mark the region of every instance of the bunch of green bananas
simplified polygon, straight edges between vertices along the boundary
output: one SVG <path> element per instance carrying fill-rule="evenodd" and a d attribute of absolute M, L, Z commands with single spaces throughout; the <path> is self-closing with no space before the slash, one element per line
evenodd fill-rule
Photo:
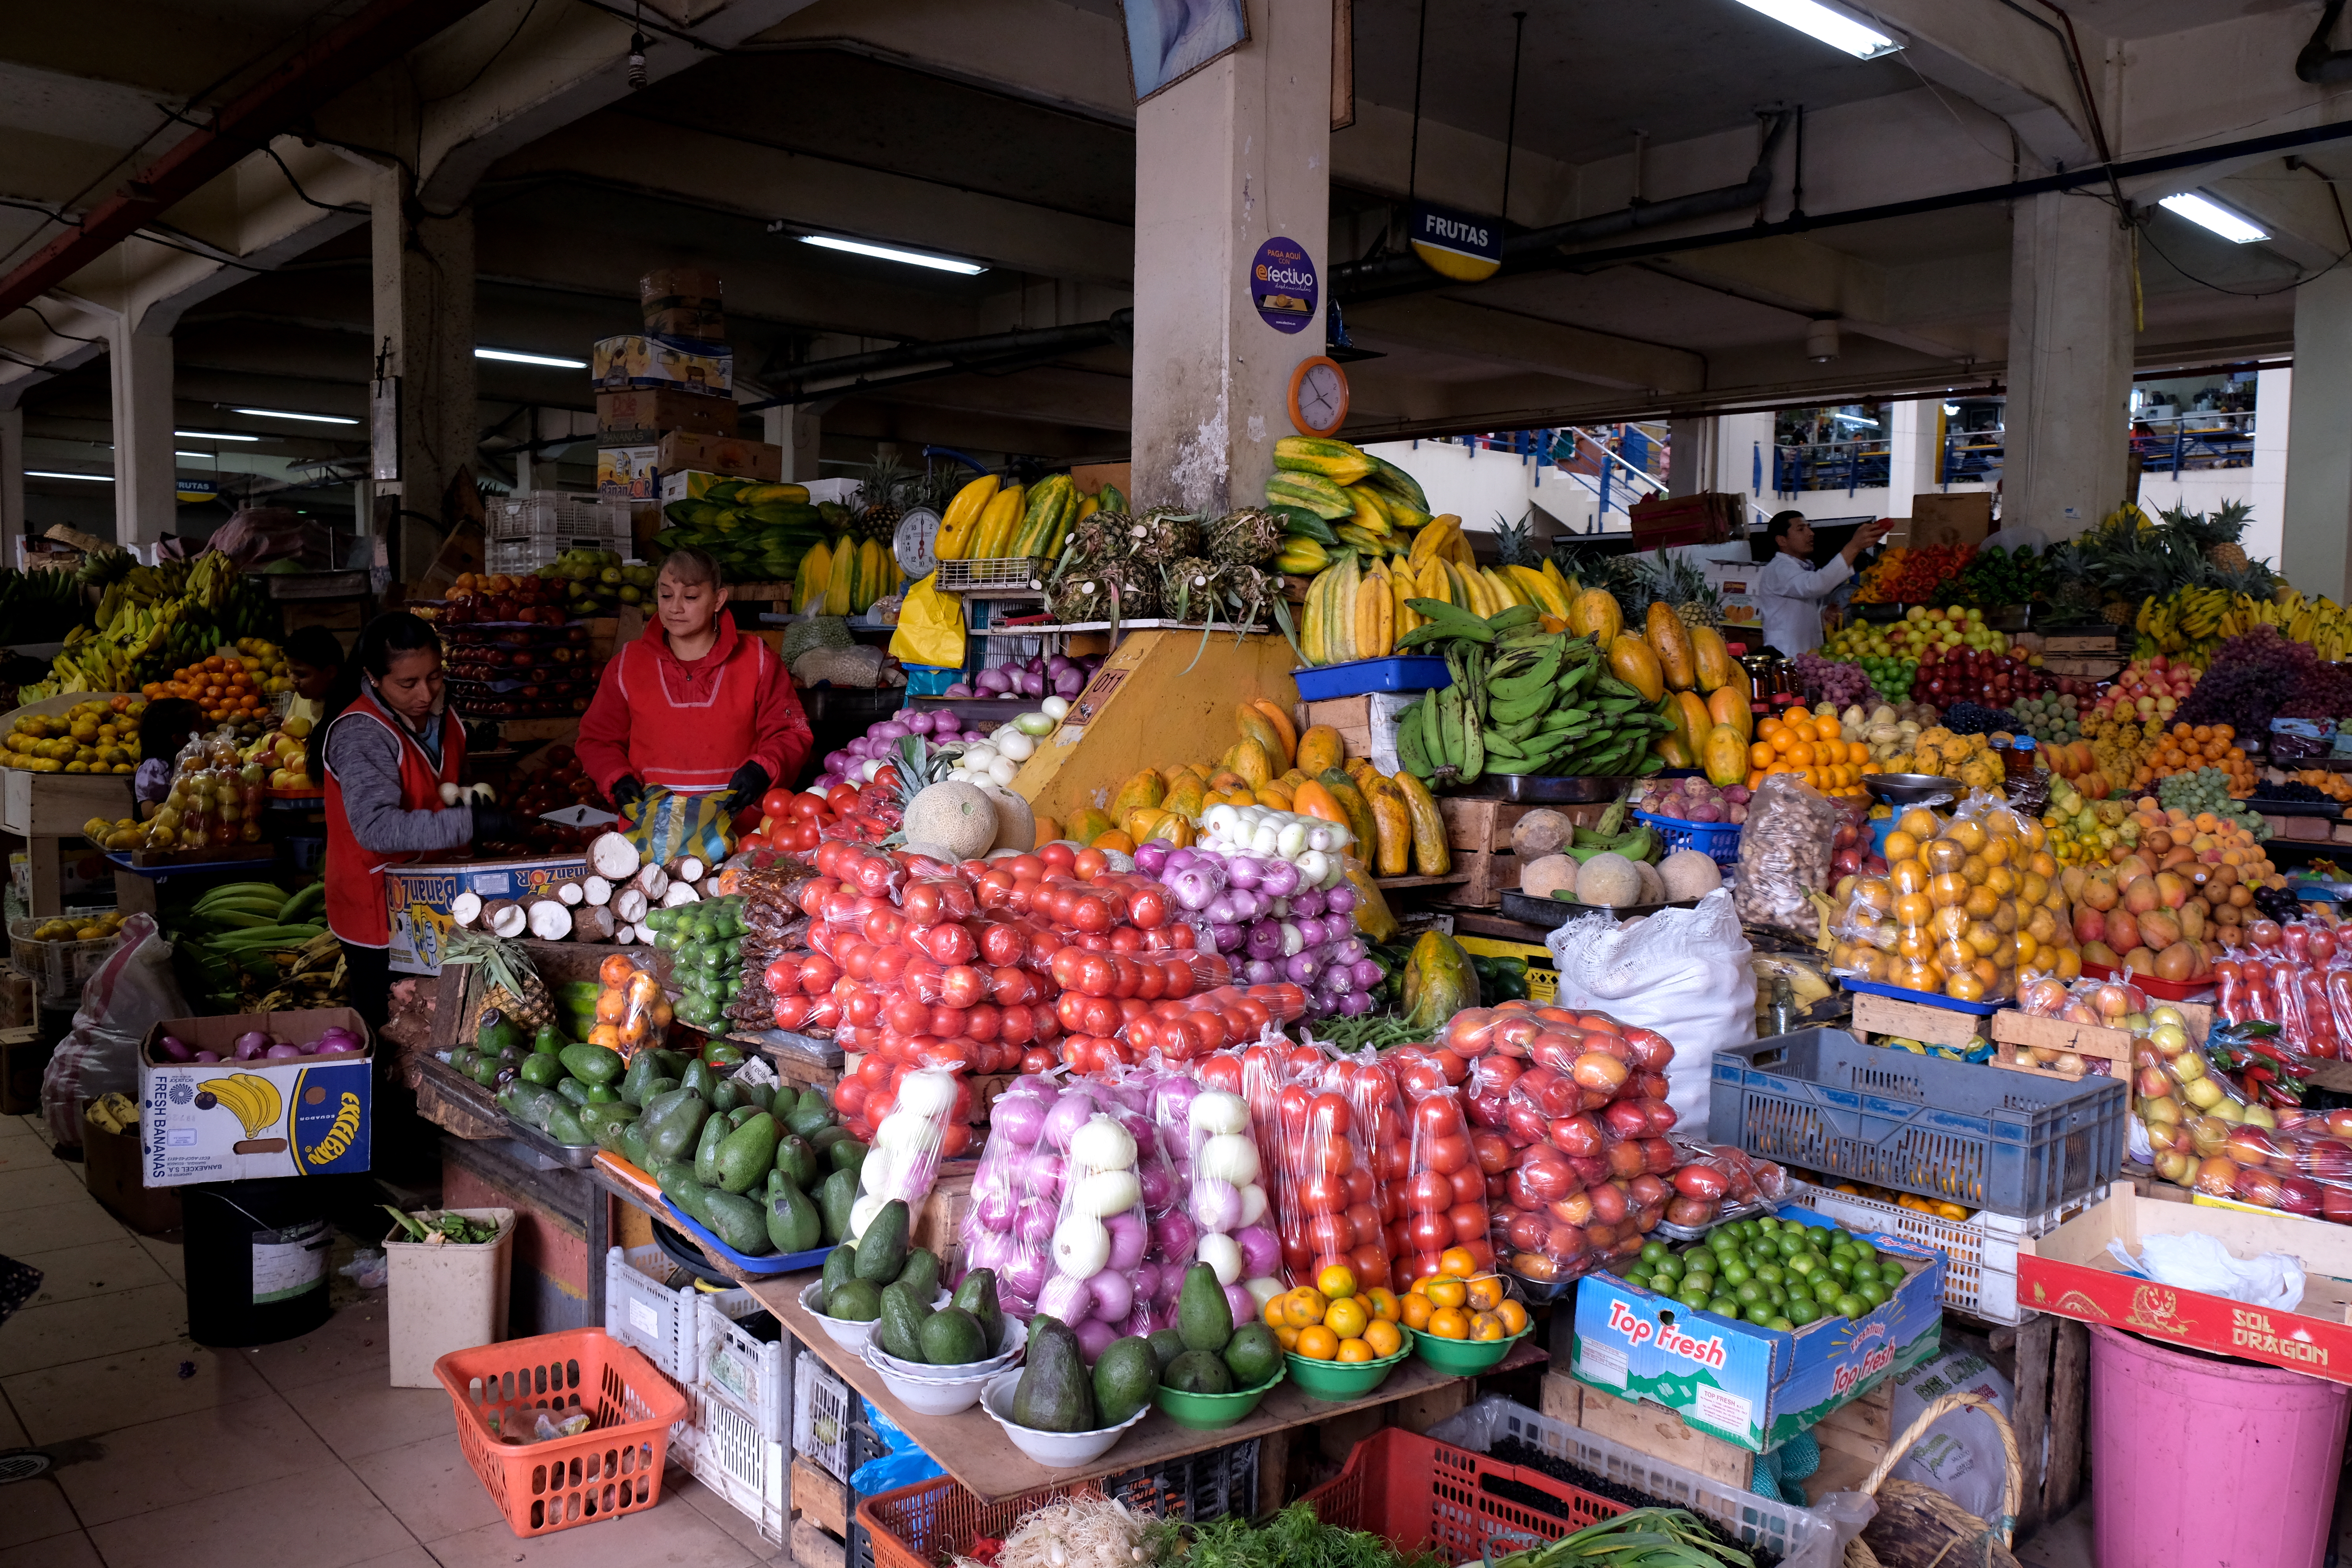
<path fill-rule="evenodd" d="M 1614 853 L 1637 861 L 1655 858 L 1659 845 L 1648 823 L 1636 822 L 1629 830 L 1625 825 L 1630 811 L 1626 801 L 1622 797 L 1610 805 L 1592 826 L 1574 828 L 1571 841 L 1559 851 L 1581 863 L 1603 853 Z"/>
<path fill-rule="evenodd" d="M 1400 648 L 1442 645 L 1453 684 L 1427 694 L 1399 714 L 1399 758 L 1404 768 L 1432 784 L 1467 784 L 1486 773 L 1618 776 L 1654 772 L 1663 763 L 1649 751 L 1651 738 L 1675 725 L 1632 689 L 1607 673 L 1602 652 L 1591 637 L 1542 632 L 1536 609 L 1516 605 L 1486 617 L 1440 600 L 1414 599 L 1407 603 L 1427 620 L 1398 639 Z"/>

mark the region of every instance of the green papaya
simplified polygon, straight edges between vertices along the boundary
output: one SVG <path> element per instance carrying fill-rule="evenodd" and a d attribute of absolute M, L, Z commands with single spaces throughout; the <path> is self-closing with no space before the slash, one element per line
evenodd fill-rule
<path fill-rule="evenodd" d="M 858 1194 L 858 1178 L 851 1173 L 836 1171 L 824 1180 L 818 1191 L 817 1200 L 822 1218 L 824 1239 L 829 1243 L 840 1242 L 846 1237 L 849 1218 Z"/>
<path fill-rule="evenodd" d="M 1404 1022 L 1414 1029 L 1433 1031 L 1463 1010 L 1481 1005 L 1481 986 L 1468 953 L 1450 935 L 1432 931 L 1423 932 L 1414 943 L 1402 975 Z"/>
<path fill-rule="evenodd" d="M 1011 1414 L 1013 1423 L 1037 1431 L 1068 1433 L 1092 1431 L 1097 1429 L 1091 1378 L 1083 1363 L 1076 1337 L 1067 1326 L 1049 1315 L 1038 1314 L 1031 1319 L 1024 1368 L 1013 1393 Z"/>
<path fill-rule="evenodd" d="M 909 1251 L 897 1280 L 913 1291 L 918 1300 L 929 1304 L 939 1292 L 940 1265 L 937 1257 L 926 1248 L 917 1247 Z"/>
<path fill-rule="evenodd" d="M 809 1251 L 821 1242 L 821 1219 L 815 1204 L 779 1172 L 772 1172 L 766 1196 L 766 1226 L 776 1252 L 788 1255 Z"/>
<path fill-rule="evenodd" d="M 969 1271 L 954 1291 L 950 1304 L 971 1314 L 979 1324 L 983 1333 L 985 1356 L 993 1356 L 1001 1351 L 1005 1338 L 1005 1321 L 1000 1306 L 996 1276 L 992 1269 L 982 1268 Z"/>
<path fill-rule="evenodd" d="M 718 1161 L 719 1152 L 730 1130 L 724 1116 L 713 1114 L 706 1119 L 699 1132 L 693 1160 L 695 1178 L 708 1186 L 720 1184 L 720 1172 Z"/>
<path fill-rule="evenodd" d="M 705 1193 L 706 1225 L 726 1245 L 740 1253 L 752 1257 L 774 1251 L 767 1228 L 765 1215 L 761 1206 L 737 1194 L 719 1189 L 709 1189 Z"/>
<path fill-rule="evenodd" d="M 768 1113 L 753 1110 L 747 1121 L 729 1131 L 718 1147 L 714 1162 L 719 1184 L 730 1193 L 746 1193 L 764 1179 L 772 1166 L 777 1140 L 777 1127 Z"/>
<path fill-rule="evenodd" d="M 894 1282 L 885 1287 L 880 1293 L 880 1313 L 876 1332 L 882 1350 L 899 1360 L 921 1363 L 925 1360 L 919 1334 L 924 1321 L 933 1311 L 927 1300 L 919 1300 L 905 1286 Z"/>
<path fill-rule="evenodd" d="M 572 1076 L 589 1083 L 601 1084 L 613 1083 L 625 1076 L 625 1067 L 618 1054 L 604 1047 L 586 1044 L 562 1046 L 558 1054 L 563 1066 Z"/>

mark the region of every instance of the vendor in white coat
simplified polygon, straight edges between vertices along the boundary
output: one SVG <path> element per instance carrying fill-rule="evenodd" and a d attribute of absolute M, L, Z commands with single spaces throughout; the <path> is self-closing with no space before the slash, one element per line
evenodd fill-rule
<path fill-rule="evenodd" d="M 1816 570 L 1808 564 L 1814 546 L 1814 531 L 1802 513 L 1792 510 L 1778 513 L 1767 526 L 1777 552 L 1760 574 L 1757 588 L 1764 642 L 1789 659 L 1817 647 L 1823 642 L 1820 605 L 1853 574 L 1853 563 L 1861 552 L 1884 537 L 1893 525 L 1885 518 L 1859 527 L 1834 561 Z"/>

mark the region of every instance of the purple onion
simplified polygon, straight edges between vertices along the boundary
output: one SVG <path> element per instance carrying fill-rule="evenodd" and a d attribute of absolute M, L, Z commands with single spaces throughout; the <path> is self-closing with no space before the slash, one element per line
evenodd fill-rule
<path fill-rule="evenodd" d="M 870 727 L 866 733 L 867 738 L 877 742 L 893 742 L 917 732 L 902 721 L 892 719 L 880 721 Z"/>
<path fill-rule="evenodd" d="M 1245 943 L 1250 958 L 1269 960 L 1284 956 L 1285 929 L 1279 921 L 1261 921 L 1249 928 Z"/>
<path fill-rule="evenodd" d="M 1155 1310 L 1171 1313 L 1174 1304 L 1180 1297 L 1184 1268 L 1171 1261 L 1169 1267 L 1162 1268 L 1159 1288 L 1154 1296 Z M 1166 1322 L 1160 1326 L 1172 1326 L 1172 1322 Z"/>
<path fill-rule="evenodd" d="M 1049 1242 L 1056 1221 L 1057 1210 L 1054 1203 L 1032 1197 L 1021 1203 L 1016 1209 L 1013 1232 L 1023 1245 L 1042 1247 Z"/>
<path fill-rule="evenodd" d="M 219 1054 L 207 1050 L 201 1050 L 194 1053 L 192 1060 L 197 1063 L 217 1063 L 222 1059 Z"/>
<path fill-rule="evenodd" d="M 262 1058 L 273 1044 L 270 1036 L 262 1031 L 248 1031 L 239 1035 L 234 1043 L 233 1057 L 235 1060 L 244 1061 Z"/>
<path fill-rule="evenodd" d="M 1181 1207 L 1170 1209 L 1152 1221 L 1150 1227 L 1151 1250 L 1159 1258 L 1169 1261 L 1172 1268 L 1174 1260 L 1191 1257 L 1196 1246 L 1199 1231 L 1192 1217 Z M 1239 1213 L 1239 1195 L 1235 1191 L 1234 1204 L 1235 1215 Z"/>
<path fill-rule="evenodd" d="M 1048 1106 L 1038 1095 L 1008 1091 L 989 1109 L 992 1138 L 1002 1136 L 1009 1146 L 1024 1149 L 1033 1148 L 1040 1140 L 1047 1119 Z"/>
<path fill-rule="evenodd" d="M 1384 975 L 1379 964 L 1368 958 L 1356 960 L 1348 966 L 1349 977 L 1355 988 L 1368 993 L 1381 983 Z"/>
<path fill-rule="evenodd" d="M 1074 1087 L 1065 1092 L 1047 1117 L 1044 1133 L 1044 1142 L 1055 1150 L 1066 1151 L 1074 1136 L 1099 1109 L 1093 1096 L 1083 1088 Z"/>
<path fill-rule="evenodd" d="M 1132 1282 L 1132 1294 L 1138 1303 L 1148 1302 L 1159 1293 L 1162 1271 L 1160 1264 L 1147 1259 L 1139 1263 L 1134 1269 Z"/>
<path fill-rule="evenodd" d="M 1332 945 L 1329 955 L 1332 962 L 1353 963 L 1369 956 L 1369 950 L 1360 936 L 1349 933 L 1341 935 Z"/>
<path fill-rule="evenodd" d="M 1056 1205 L 1065 1185 L 1066 1175 L 1066 1164 L 1064 1157 L 1042 1142 L 1028 1157 L 1023 1174 L 1023 1188 L 1034 1199 L 1049 1208 Z"/>
<path fill-rule="evenodd" d="M 1229 1232 L 1241 1221 L 1242 1199 L 1238 1189 L 1229 1183 L 1218 1178 L 1195 1176 L 1189 1203 L 1191 1216 L 1201 1231 L 1215 1233 Z"/>
<path fill-rule="evenodd" d="M 1230 911 L 1222 918 L 1216 913 L 1216 903 L 1222 896 L 1213 874 L 1207 866 L 1197 863 L 1168 877 L 1166 882 L 1179 904 L 1188 910 L 1206 911 L 1213 923 L 1229 923 L 1231 919 Z"/>
<path fill-rule="evenodd" d="M 1235 924 L 1213 924 L 1209 929 L 1213 946 L 1218 952 L 1233 952 L 1241 950 L 1245 940 L 1244 927 Z"/>
<path fill-rule="evenodd" d="M 1317 916 L 1294 916 L 1290 923 L 1297 929 L 1302 952 L 1320 948 L 1326 939 L 1323 921 Z"/>
<path fill-rule="evenodd" d="M 1016 679 L 1021 695 L 1033 698 L 1041 698 L 1046 693 L 1045 679 L 1040 671 L 1030 669 L 1023 672 Z"/>
<path fill-rule="evenodd" d="M 967 1250 L 967 1268 L 987 1268 L 1001 1271 L 1014 1254 L 1015 1243 L 1010 1235 L 995 1231 L 982 1231 L 970 1237 Z"/>
<path fill-rule="evenodd" d="M 1149 840 L 1138 847 L 1133 855 L 1139 870 L 1145 875 L 1157 878 L 1162 874 L 1171 848 L 1163 840 Z"/>
<path fill-rule="evenodd" d="M 1214 865 L 1213 860 L 1201 850 L 1190 846 L 1171 847 L 1162 868 L 1170 873 L 1180 872 L 1192 866 L 1202 864 Z"/>
<path fill-rule="evenodd" d="M 1085 1280 L 1056 1271 L 1046 1281 L 1037 1299 L 1037 1308 L 1040 1312 L 1072 1325 L 1091 1313 L 1091 1294 Z"/>
<path fill-rule="evenodd" d="M 1234 889 L 1228 889 L 1214 895 L 1200 910 L 1212 924 L 1222 925 L 1239 923 L 1240 918 L 1237 913 Z M 1182 902 L 1182 894 L 1178 899 Z"/>
<path fill-rule="evenodd" d="M 1093 1316 L 1097 1320 L 1114 1325 L 1123 1323 L 1130 1314 L 1136 1301 L 1132 1278 L 1114 1266 L 1104 1268 L 1087 1280 L 1087 1287 L 1093 1300 Z"/>
<path fill-rule="evenodd" d="M 1139 1161 L 1137 1171 L 1143 1205 L 1148 1213 L 1157 1213 L 1167 1209 L 1178 1197 L 1175 1179 L 1167 1163 L 1158 1159 Z"/>
<path fill-rule="evenodd" d="M 971 1213 L 977 1223 L 990 1232 L 1011 1233 L 1019 1205 L 1006 1186 L 997 1183 L 982 1191 L 975 1191 Z"/>
<path fill-rule="evenodd" d="M 1074 1325 L 1082 1361 L 1090 1367 L 1118 1336 L 1118 1330 L 1112 1324 L 1092 1317 Z"/>
<path fill-rule="evenodd" d="M 1149 1236 L 1149 1226 L 1140 1216 L 1130 1211 L 1108 1215 L 1103 1222 L 1110 1238 L 1110 1251 L 1108 1267 L 1123 1270 L 1130 1269 L 1143 1258 Z"/>
<path fill-rule="evenodd" d="M 1049 676 L 1057 675 L 1067 669 L 1076 668 L 1075 661 L 1066 655 L 1057 653 L 1047 657 L 1045 666 L 1045 672 Z"/>
<path fill-rule="evenodd" d="M 1244 855 L 1228 857 L 1225 862 L 1225 871 L 1228 881 L 1232 886 L 1247 889 L 1255 889 L 1259 885 L 1263 873 L 1262 862 L 1255 857 Z"/>
<path fill-rule="evenodd" d="M 1256 1278 L 1275 1274 L 1282 1262 L 1279 1240 L 1268 1226 L 1262 1222 L 1244 1226 L 1231 1234 L 1242 1252 L 1244 1278 Z"/>
<path fill-rule="evenodd" d="M 1067 699 L 1075 699 L 1086 689 L 1087 678 L 1074 670 L 1066 670 L 1050 679 L 1053 694 Z"/>
<path fill-rule="evenodd" d="M 184 1063 L 194 1059 L 194 1053 L 192 1047 L 176 1037 L 168 1034 L 160 1037 L 157 1043 L 157 1052 L 163 1058 L 173 1062 Z"/>
<path fill-rule="evenodd" d="M 946 698 L 969 700 L 976 694 L 969 682 L 958 681 L 950 686 L 941 695 Z"/>
<path fill-rule="evenodd" d="M 1034 1302 L 1045 1282 L 1048 1270 L 1048 1257 L 1045 1240 L 1020 1237 L 1013 1250 L 999 1268 L 1000 1279 L 1011 1293 Z M 1047 1215 L 1047 1231 L 1049 1235 L 1053 1215 Z"/>
<path fill-rule="evenodd" d="M 1269 959 L 1253 959 L 1248 961 L 1244 967 L 1245 982 L 1250 984 L 1262 984 L 1275 983 L 1282 978 L 1280 966 Z"/>
<path fill-rule="evenodd" d="M 1351 915 L 1358 904 L 1358 894 L 1353 887 L 1343 881 L 1339 884 L 1323 890 L 1320 895 L 1324 901 L 1326 910 L 1328 914 Z"/>
<path fill-rule="evenodd" d="M 1240 1281 L 1223 1288 L 1234 1322 L 1242 1323 L 1256 1321 L 1255 1316 L 1259 1310 L 1255 1299 Z"/>
<path fill-rule="evenodd" d="M 836 774 L 845 774 L 854 762 L 857 760 L 849 751 L 843 749 L 828 752 L 823 760 L 823 766 L 827 773 Z"/>
<path fill-rule="evenodd" d="M 1357 1017 L 1367 1015 L 1373 1007 L 1373 998 L 1369 992 L 1359 990 L 1347 993 L 1340 998 L 1339 1009 L 1345 1016 Z"/>
<path fill-rule="evenodd" d="M 1005 695 L 1012 689 L 1013 677 L 1006 667 L 996 666 L 982 669 L 975 679 L 979 691 L 985 696 L 999 697 Z"/>
<path fill-rule="evenodd" d="M 1286 860 L 1270 859 L 1261 863 L 1263 869 L 1258 890 L 1263 896 L 1278 899 L 1290 897 L 1299 889 L 1301 876 L 1296 865 Z"/>
<path fill-rule="evenodd" d="M 1324 973 L 1322 960 L 1312 951 L 1303 950 L 1289 956 L 1285 963 L 1285 974 L 1287 979 L 1301 985 L 1310 985 Z"/>
<path fill-rule="evenodd" d="M 1181 1074 L 1171 1072 L 1161 1075 L 1154 1089 L 1154 1112 L 1162 1121 L 1178 1126 L 1189 1126 L 1190 1106 L 1201 1089 L 1196 1081 Z"/>
<path fill-rule="evenodd" d="M 1319 918 L 1327 909 L 1327 895 L 1319 889 L 1303 889 L 1289 895 L 1291 912 L 1294 917 Z"/>

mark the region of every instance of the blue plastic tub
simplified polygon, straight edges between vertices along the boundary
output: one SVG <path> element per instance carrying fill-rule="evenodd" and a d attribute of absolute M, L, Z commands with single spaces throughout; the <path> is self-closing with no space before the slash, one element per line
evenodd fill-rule
<path fill-rule="evenodd" d="M 2114 1178 L 2125 1151 L 2128 1086 L 2120 1079 L 2088 1077 L 2074 1082 L 1865 1046 L 1843 1031 L 1814 1028 L 1717 1051 L 1713 1058 L 1709 1126 L 1714 1142 L 1737 1143 L 1748 1152 L 1846 1180 L 2022 1216 L 2045 1213 Z"/>
<path fill-rule="evenodd" d="M 1706 855 L 1720 867 L 1728 869 L 1738 867 L 1742 826 L 1729 823 L 1699 823 L 1637 811 L 1633 814 L 1637 820 L 1654 827 L 1669 853 L 1685 848 L 1694 848 Z"/>
<path fill-rule="evenodd" d="M 1295 668 L 1292 676 L 1302 700 L 1318 701 L 1376 692 L 1433 689 L 1447 688 L 1453 683 L 1444 658 L 1422 655 L 1399 655 L 1321 667 Z"/>
<path fill-rule="evenodd" d="M 745 1255 L 730 1247 L 715 1235 L 665 1197 L 663 1201 L 668 1221 L 682 1233 L 692 1237 L 711 1253 L 728 1261 L 744 1273 L 765 1275 L 789 1273 L 821 1266 L 832 1247 L 828 1246 L 793 1254 Z"/>

